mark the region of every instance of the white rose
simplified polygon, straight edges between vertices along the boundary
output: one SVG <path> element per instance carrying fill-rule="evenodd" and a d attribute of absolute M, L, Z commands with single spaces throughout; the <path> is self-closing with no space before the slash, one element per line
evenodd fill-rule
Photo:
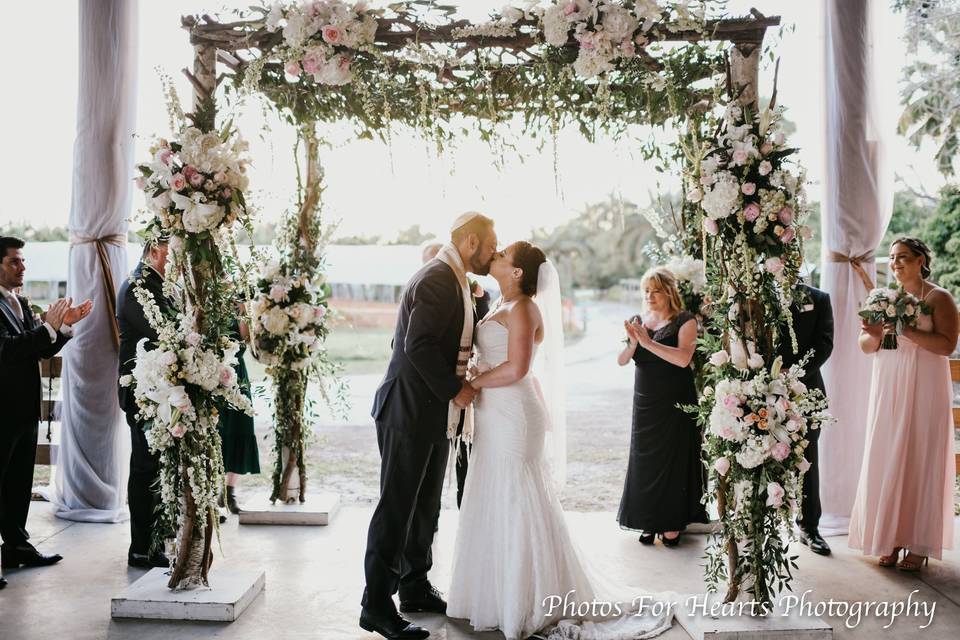
<path fill-rule="evenodd" d="M 261 323 L 268 332 L 277 335 L 281 335 L 285 333 L 288 327 L 289 321 L 286 313 L 281 307 L 273 307 L 261 316 Z"/>

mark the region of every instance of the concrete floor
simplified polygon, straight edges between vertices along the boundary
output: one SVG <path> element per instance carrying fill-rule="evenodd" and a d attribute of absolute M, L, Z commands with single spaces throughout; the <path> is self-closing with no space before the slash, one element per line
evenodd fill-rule
<path fill-rule="evenodd" d="M 223 553 L 217 552 L 211 578 L 216 586 L 218 563 L 266 568 L 266 588 L 239 620 L 231 624 L 110 620 L 110 598 L 144 573 L 126 568 L 125 557 L 128 535 L 127 525 L 77 524 L 55 518 L 48 503 L 33 503 L 29 526 L 35 543 L 45 552 L 60 552 L 66 559 L 52 568 L 8 570 L 9 587 L 0 592 L 0 640 L 92 639 L 169 640 L 173 638 L 372 640 L 380 637 L 362 632 L 356 625 L 363 582 L 362 559 L 370 508 L 346 507 L 339 512 L 330 527 L 289 527 L 239 526 L 234 517 L 223 526 Z M 916 589 L 913 599 L 936 604 L 934 621 L 927 630 L 918 628 L 926 619 L 902 617 L 886 630 L 887 620 L 870 617 L 848 630 L 842 617 L 827 617 L 837 638 L 957 638 L 960 631 L 960 552 L 953 550 L 918 576 L 876 567 L 875 559 L 862 557 L 847 549 L 845 538 L 831 538 L 835 553 L 829 558 L 817 556 L 797 544 L 799 566 L 793 591 L 814 590 L 807 598 L 815 602 L 832 599 L 850 601 L 904 600 Z M 620 583 L 634 585 L 643 591 L 702 592 L 701 558 L 706 536 L 689 536 L 675 549 L 641 546 L 632 533 L 618 529 L 612 513 L 569 513 L 573 535 L 590 560 Z M 434 584 L 447 591 L 457 512 L 443 511 L 435 554 Z M 439 640 L 465 640 L 471 638 L 503 638 L 499 633 L 473 634 L 466 623 L 431 615 L 413 617 Z M 669 640 L 688 637 L 677 623 L 662 637 Z"/>

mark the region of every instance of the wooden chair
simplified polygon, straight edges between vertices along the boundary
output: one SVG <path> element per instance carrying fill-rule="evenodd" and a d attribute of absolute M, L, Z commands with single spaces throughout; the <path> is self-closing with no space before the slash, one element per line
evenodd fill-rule
<path fill-rule="evenodd" d="M 35 460 L 37 464 L 47 465 L 56 464 L 59 445 L 59 416 L 61 400 L 55 396 L 54 380 L 61 378 L 62 368 L 62 360 L 60 356 L 56 356 L 50 359 L 40 360 L 41 376 L 44 382 L 43 395 L 41 402 L 41 423 Z"/>

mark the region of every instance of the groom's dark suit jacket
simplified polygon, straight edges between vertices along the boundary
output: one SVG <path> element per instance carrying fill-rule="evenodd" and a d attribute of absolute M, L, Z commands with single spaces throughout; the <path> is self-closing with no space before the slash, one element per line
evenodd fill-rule
<path fill-rule="evenodd" d="M 829 294 L 808 285 L 802 285 L 798 288 L 800 295 L 790 308 L 798 345 L 798 353 L 793 353 L 791 339 L 786 327 L 781 328 L 782 335 L 779 351 L 784 368 L 799 362 L 809 350 L 813 349 L 813 355 L 804 367 L 806 373 L 801 381 L 809 388 L 814 388 L 826 392 L 820 369 L 830 356 L 833 348 L 833 315 Z M 819 437 L 819 429 L 808 432 L 810 437 L 815 438 Z"/>
<path fill-rule="evenodd" d="M 460 288 L 452 269 L 442 261 L 433 259 L 422 267 L 408 282 L 401 297 L 391 359 L 386 374 L 375 395 L 372 414 L 375 420 L 389 428 L 400 430 L 417 439 L 433 442 L 441 442 L 446 439 L 448 403 L 460 391 L 462 383 L 455 374 L 464 317 Z"/>

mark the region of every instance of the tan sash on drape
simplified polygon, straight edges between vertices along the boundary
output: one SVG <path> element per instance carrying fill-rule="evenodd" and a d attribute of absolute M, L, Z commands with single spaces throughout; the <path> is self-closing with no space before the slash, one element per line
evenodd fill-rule
<path fill-rule="evenodd" d="M 116 290 L 114 285 L 109 257 L 106 250 L 106 245 L 123 246 L 126 241 L 126 234 L 114 234 L 97 238 L 71 234 L 70 241 L 71 246 L 95 243 L 101 269 L 101 281 L 104 287 L 108 310 L 110 318 L 110 326 L 115 348 L 119 352 L 119 328 L 116 316 Z"/>
<path fill-rule="evenodd" d="M 860 278 L 864 285 L 868 293 L 876 287 L 861 264 L 865 263 L 871 263 L 875 261 L 875 254 L 871 251 L 859 256 L 847 256 L 840 253 L 831 251 L 828 257 L 828 261 L 836 263 L 848 262 Z"/>

